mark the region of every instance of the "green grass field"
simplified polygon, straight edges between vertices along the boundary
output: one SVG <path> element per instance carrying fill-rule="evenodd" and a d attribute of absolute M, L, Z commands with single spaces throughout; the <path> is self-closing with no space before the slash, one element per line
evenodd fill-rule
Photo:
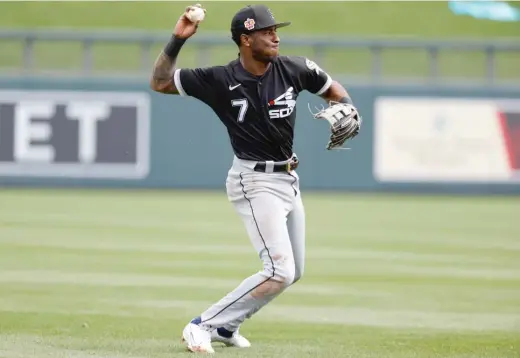
<path fill-rule="evenodd" d="M 505 23 L 482 20 L 453 15 L 445 2 L 378 2 L 374 1 L 354 2 L 266 2 L 273 10 L 276 18 L 293 20 L 293 25 L 280 31 L 282 36 L 322 34 L 334 36 L 417 36 L 427 38 L 451 38 L 458 37 L 481 38 L 520 38 L 520 28 L 517 23 Z M 41 28 L 84 29 L 152 30 L 168 32 L 172 30 L 177 18 L 189 2 L 98 2 L 85 1 L 79 2 L 0 2 L 0 23 L 3 28 L 16 28 L 37 29 Z M 319 50 L 318 55 L 309 47 L 285 47 L 281 49 L 287 54 L 297 54 L 312 57 L 320 62 L 323 68 L 334 74 L 365 75 L 370 74 L 371 64 L 368 49 L 355 50 L 333 49 Z M 137 46 L 100 44 L 93 47 L 95 71 L 135 71 L 140 69 L 141 54 Z M 35 49 L 37 69 L 69 70 L 81 67 L 81 47 L 73 43 L 38 43 Z M 394 50 L 383 53 L 383 75 L 425 77 L 429 71 L 428 54 L 421 50 Z M 458 51 L 452 51 L 439 54 L 441 77 L 484 78 L 486 60 L 484 54 Z M 209 1 L 202 3 L 208 10 L 207 18 L 199 30 L 200 34 L 222 33 L 228 36 L 229 24 L 233 13 L 248 2 L 235 2 Z M 200 50 L 188 44 L 183 51 L 180 66 L 196 66 L 201 58 L 208 59 L 207 64 L 224 64 L 236 56 L 236 48 L 230 39 L 228 46 L 215 47 L 203 55 Z M 520 53 L 499 53 L 497 57 L 497 76 L 501 79 L 520 79 Z M 0 45 L 4 50 L 0 52 L 0 69 L 18 68 L 22 62 L 22 45 L 16 42 L 4 41 Z M 151 55 L 145 68 L 149 67 L 163 45 L 152 47 Z"/>
<path fill-rule="evenodd" d="M 244 324 L 240 331 L 252 341 L 253 347 L 245 351 L 217 346 L 217 357 L 407 357 L 491 358 L 520 356 L 520 227 L 517 222 L 520 204 L 517 198 L 430 197 L 304 193 L 307 216 L 307 267 L 303 279 Z M 165 357 L 190 357 L 179 342 L 180 334 L 186 322 L 240 283 L 243 278 L 261 269 L 240 221 L 223 193 L 53 190 L 0 190 L 0 358 Z"/>

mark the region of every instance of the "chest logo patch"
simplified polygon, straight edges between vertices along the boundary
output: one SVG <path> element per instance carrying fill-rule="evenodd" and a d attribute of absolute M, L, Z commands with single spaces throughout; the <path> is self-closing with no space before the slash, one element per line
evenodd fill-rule
<path fill-rule="evenodd" d="M 293 87 L 289 87 L 284 94 L 268 102 L 268 107 L 272 109 L 269 110 L 269 116 L 271 119 L 284 118 L 290 116 L 293 112 L 295 108 L 296 102 L 294 98 L 294 91 Z M 276 106 L 282 106 L 282 108 L 272 108 Z"/>

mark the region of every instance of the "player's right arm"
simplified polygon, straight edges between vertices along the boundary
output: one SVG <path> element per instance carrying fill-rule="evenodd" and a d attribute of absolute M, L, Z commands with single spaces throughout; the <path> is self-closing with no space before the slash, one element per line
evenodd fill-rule
<path fill-rule="evenodd" d="M 189 20 L 186 13 L 191 9 L 190 5 L 180 17 L 176 25 L 170 41 L 160 53 L 155 61 L 150 82 L 151 89 L 157 92 L 167 94 L 180 94 L 179 90 L 176 85 L 174 80 L 174 76 L 176 69 L 177 58 L 180 51 L 187 39 L 196 33 L 198 27 L 198 23 L 194 23 Z"/>
<path fill-rule="evenodd" d="M 153 73 L 150 82 L 150 86 L 152 90 L 160 93 L 169 94 L 179 94 L 178 90 L 175 85 L 173 78 L 176 68 L 175 66 L 176 58 L 171 58 L 162 51 L 161 52 L 154 64 Z"/>

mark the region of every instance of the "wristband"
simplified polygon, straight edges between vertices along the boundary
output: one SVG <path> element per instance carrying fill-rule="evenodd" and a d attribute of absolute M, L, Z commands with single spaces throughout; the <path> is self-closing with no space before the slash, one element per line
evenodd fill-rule
<path fill-rule="evenodd" d="M 187 39 L 183 39 L 179 38 L 174 35 L 173 35 L 170 40 L 165 47 L 163 51 L 166 55 L 173 59 L 176 58 Z"/>
<path fill-rule="evenodd" d="M 338 102 L 340 103 L 344 103 L 348 104 L 353 105 L 353 103 L 351 99 L 347 97 L 345 97 L 341 98 Z"/>

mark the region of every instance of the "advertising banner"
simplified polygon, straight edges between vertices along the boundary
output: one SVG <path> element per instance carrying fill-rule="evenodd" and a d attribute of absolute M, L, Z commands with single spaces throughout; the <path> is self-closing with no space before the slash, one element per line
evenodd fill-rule
<path fill-rule="evenodd" d="M 520 182 L 520 99 L 490 99 L 394 97 L 380 97 L 375 101 L 374 116 L 374 155 L 373 170 L 376 181 L 385 182 Z"/>
<path fill-rule="evenodd" d="M 2 90 L 0 94 L 0 176 L 125 179 L 139 179 L 148 176 L 149 168 L 150 102 L 147 93 L 66 91 L 16 91 Z"/>

